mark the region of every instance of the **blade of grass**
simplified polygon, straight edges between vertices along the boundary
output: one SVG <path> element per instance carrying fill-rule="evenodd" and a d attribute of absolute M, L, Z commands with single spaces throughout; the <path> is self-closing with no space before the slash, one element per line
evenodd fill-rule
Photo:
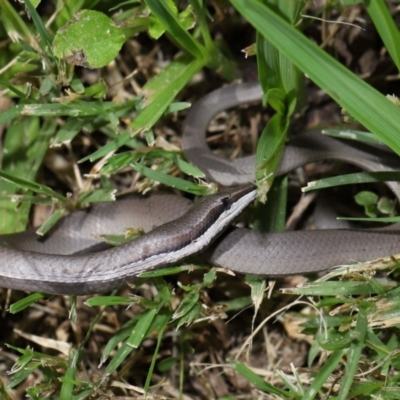
<path fill-rule="evenodd" d="M 0 113 L 0 125 L 6 124 L 7 123 L 15 119 L 19 116 L 20 116 L 24 106 L 20 105 L 16 105 Z"/>
<path fill-rule="evenodd" d="M 75 362 L 75 356 L 77 352 L 76 350 L 73 350 L 72 353 L 69 358 L 68 362 L 68 366 L 63 377 L 64 378 L 62 382 L 60 393 L 60 399 L 68 399 L 72 397 L 72 393 L 74 389 L 75 385 L 74 382 L 77 372 L 77 368 Z"/>
<path fill-rule="evenodd" d="M 15 314 L 29 307 L 34 303 L 46 297 L 46 295 L 42 293 L 34 293 L 10 305 L 8 312 Z"/>
<path fill-rule="evenodd" d="M 375 292 L 374 289 L 374 285 L 369 281 L 330 281 L 328 282 L 319 282 L 307 283 L 300 287 L 285 289 L 285 293 L 297 294 L 297 295 L 320 296 L 349 296 L 370 295 Z M 383 287 L 387 290 L 393 289 L 395 282 L 380 280 L 380 287 Z"/>
<path fill-rule="evenodd" d="M 110 355 L 115 348 L 121 343 L 127 339 L 130 335 L 135 326 L 141 318 L 141 313 L 132 318 L 116 332 L 108 342 L 104 348 L 101 357 L 100 361 L 100 365 L 104 363 Z M 88 301 L 88 306 L 92 306 L 92 301 L 90 298 Z"/>
<path fill-rule="evenodd" d="M 341 361 L 345 353 L 345 350 L 339 350 L 332 353 L 319 370 L 318 374 L 315 377 L 305 394 L 302 398 L 302 400 L 310 400 L 314 399 L 316 395 L 327 380 L 329 376 L 337 367 Z"/>
<path fill-rule="evenodd" d="M 359 361 L 364 345 L 367 332 L 368 323 L 366 311 L 363 307 L 359 307 L 359 311 L 357 319 L 356 327 L 352 332 L 358 336 L 353 342 L 350 347 L 346 364 L 344 377 L 341 381 L 340 390 L 338 396 L 339 399 L 344 399 L 348 398 L 348 394 L 354 381 L 354 377 L 356 373 L 358 366 Z"/>
<path fill-rule="evenodd" d="M 261 137 L 257 146 L 256 161 L 256 177 L 259 189 L 259 197 L 261 202 L 265 202 L 267 193 L 271 187 L 275 174 L 276 169 L 280 162 L 284 147 L 287 133 L 289 128 L 289 121 L 288 117 L 277 112 L 268 122 L 262 133 Z"/>
<path fill-rule="evenodd" d="M 383 0 L 363 0 L 365 6 L 385 46 L 397 68 L 400 70 L 400 34 L 399 30 L 390 14 L 387 6 Z"/>
<path fill-rule="evenodd" d="M 146 106 L 132 123 L 132 128 L 136 131 L 141 131 L 149 129 L 157 122 L 164 113 L 167 108 L 177 95 L 190 80 L 205 64 L 205 58 L 193 59 L 189 55 L 185 55 L 178 58 L 160 73 L 152 79 L 145 85 L 144 90 L 149 94 L 146 98 Z"/>
<path fill-rule="evenodd" d="M 152 169 L 139 164 L 131 163 L 130 166 L 136 171 L 144 175 L 149 178 L 162 183 L 173 188 L 193 194 L 198 195 L 203 195 L 210 194 L 210 190 L 206 187 L 202 187 L 194 183 L 187 181 L 183 179 L 168 175 L 159 171 L 152 170 Z"/>
<path fill-rule="evenodd" d="M 45 52 L 50 50 L 51 49 L 52 39 L 42 20 L 30 0 L 25 0 L 24 2 L 27 9 L 32 19 L 32 20 L 36 27 L 41 37 L 44 42 L 45 46 L 41 46 L 42 48 Z"/>
<path fill-rule="evenodd" d="M 148 393 L 151 382 L 152 377 L 154 370 L 155 365 L 159 352 L 160 347 L 163 339 L 163 335 L 169 321 L 170 317 L 170 313 L 165 313 L 160 316 L 158 323 L 159 323 L 158 328 L 157 340 L 156 347 L 153 354 L 151 364 L 149 368 L 145 383 L 144 388 L 145 393 Z"/>
<path fill-rule="evenodd" d="M 277 177 L 274 181 L 271 189 L 268 194 L 268 202 L 265 204 L 258 203 L 256 206 L 256 210 L 257 216 L 253 224 L 253 229 L 258 231 L 271 232 L 275 232 L 284 231 L 285 227 L 287 203 L 288 179 L 287 177 Z"/>
<path fill-rule="evenodd" d="M 369 222 L 388 223 L 399 223 L 400 221 L 400 217 L 387 217 L 367 218 L 362 218 L 360 217 L 356 218 L 342 217 L 338 217 L 339 220 L 352 221 L 360 221 Z"/>
<path fill-rule="evenodd" d="M 106 113 L 115 112 L 126 105 L 117 105 L 112 102 L 85 102 L 78 102 L 47 104 L 26 104 L 21 111 L 21 115 L 34 116 L 46 116 L 51 117 L 66 116 L 75 117 L 97 116 Z"/>
<path fill-rule="evenodd" d="M 384 145 L 381 141 L 377 139 L 374 135 L 369 132 L 356 130 L 352 129 L 342 129 L 322 129 L 321 133 L 328 136 L 334 137 L 351 140 L 359 141 L 367 143 L 377 144 Z"/>
<path fill-rule="evenodd" d="M 37 184 L 36 182 L 31 181 L 12 175 L 0 170 L 0 178 L 1 178 L 21 187 L 21 188 L 34 191 L 34 192 L 53 197 L 58 200 L 62 203 L 66 203 L 66 198 L 58 193 L 54 191 L 50 188 L 44 185 Z"/>
<path fill-rule="evenodd" d="M 308 192 L 316 190 L 339 186 L 352 184 L 371 183 L 395 181 L 400 181 L 400 172 L 385 171 L 383 172 L 368 172 L 348 174 L 332 177 L 310 182 L 308 182 L 307 187 L 301 188 L 302 192 Z"/>

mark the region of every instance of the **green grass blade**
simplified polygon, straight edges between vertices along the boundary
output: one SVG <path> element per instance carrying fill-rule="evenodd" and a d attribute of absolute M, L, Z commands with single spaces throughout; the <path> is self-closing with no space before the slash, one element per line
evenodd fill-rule
<path fill-rule="evenodd" d="M 159 318 L 159 324 L 157 338 L 156 348 L 155 348 L 150 367 L 148 371 L 144 388 L 145 393 L 148 393 L 153 375 L 154 370 L 156 361 L 159 354 L 159 350 L 163 339 L 163 335 L 169 321 L 170 317 L 170 313 L 164 313 L 166 314 L 161 314 Z"/>
<path fill-rule="evenodd" d="M 372 183 L 394 181 L 400 181 L 400 172 L 386 171 L 380 172 L 369 172 L 357 173 L 342 175 L 310 182 L 308 182 L 307 187 L 302 187 L 302 192 L 308 192 L 316 190 L 345 185 L 367 183 Z"/>
<path fill-rule="evenodd" d="M 4 171 L 0 170 L 0 178 L 19 186 L 20 187 L 27 190 L 31 190 L 37 193 L 52 197 L 56 199 L 62 203 L 66 203 L 66 198 L 48 187 L 26 179 L 18 177 L 18 176 L 10 174 Z"/>
<path fill-rule="evenodd" d="M 338 220 L 353 221 L 362 221 L 366 222 L 391 223 L 400 223 L 400 217 L 380 217 L 374 218 L 368 217 L 370 218 L 364 217 L 366 218 L 357 217 L 359 218 L 342 217 L 338 217 Z"/>
<path fill-rule="evenodd" d="M 179 92 L 190 80 L 205 64 L 205 58 L 194 59 L 190 56 L 184 55 L 175 60 L 158 75 L 153 78 L 146 84 L 144 88 L 149 94 L 146 98 L 146 106 L 132 123 L 132 128 L 136 131 L 140 131 L 150 129 L 160 118 Z"/>
<path fill-rule="evenodd" d="M 0 125 L 6 124 L 7 123 L 15 119 L 19 116 L 20 116 L 23 109 L 23 106 L 19 105 L 16 105 L 0 113 Z"/>
<path fill-rule="evenodd" d="M 74 382 L 77 372 L 77 368 L 75 362 L 76 350 L 74 350 L 70 356 L 68 362 L 68 366 L 66 371 L 63 377 L 60 393 L 60 399 L 65 399 L 72 398 L 72 394 L 75 386 Z"/>
<path fill-rule="evenodd" d="M 342 359 L 343 355 L 345 354 L 345 350 L 339 350 L 332 353 L 320 369 L 317 375 L 312 382 L 309 388 L 301 400 L 310 400 L 314 399 L 316 395 L 325 383 L 330 375 L 337 367 Z"/>
<path fill-rule="evenodd" d="M 359 362 L 364 345 L 365 340 L 367 332 L 368 323 L 367 318 L 367 313 L 363 307 L 359 307 L 359 312 L 357 320 L 356 327 L 354 331 L 357 332 L 358 337 L 354 340 L 350 347 L 343 380 L 342 379 L 338 399 L 348 399 L 348 394 L 354 381 L 354 377 L 356 373 L 359 366 Z"/>
<path fill-rule="evenodd" d="M 160 172 L 136 163 L 131 163 L 130 166 L 136 171 L 140 173 L 149 178 L 162 183 L 173 188 L 189 193 L 197 195 L 203 195 L 210 194 L 210 190 L 206 187 L 202 187 L 192 182 Z"/>
<path fill-rule="evenodd" d="M 259 197 L 261 202 L 266 202 L 266 194 L 270 188 L 275 175 L 275 171 L 279 164 L 284 147 L 287 133 L 289 128 L 289 122 L 287 117 L 277 112 L 268 122 L 263 131 L 257 147 L 256 160 L 256 177 L 259 188 Z"/>
<path fill-rule="evenodd" d="M 380 37 L 384 43 L 386 48 L 397 67 L 400 71 L 400 32 L 389 12 L 384 0 L 364 0 L 365 6 L 378 32 Z"/>
<path fill-rule="evenodd" d="M 29 307 L 34 303 L 40 300 L 45 298 L 46 296 L 45 294 L 37 292 L 37 293 L 32 294 L 10 305 L 8 312 L 15 314 Z"/>
<path fill-rule="evenodd" d="M 38 235 L 43 236 L 50 231 L 53 227 L 63 216 L 65 212 L 65 209 L 61 208 L 52 213 L 50 217 L 44 222 L 36 232 Z"/>
<path fill-rule="evenodd" d="M 52 39 L 45 26 L 41 18 L 33 5 L 30 0 L 25 0 L 24 2 L 27 9 L 36 27 L 46 46 L 49 50 L 51 47 Z M 46 49 L 44 46 L 43 50 L 46 51 Z"/>
<path fill-rule="evenodd" d="M 336 129 L 322 129 L 321 133 L 328 136 L 343 139 L 359 141 L 367 143 L 377 144 L 384 145 L 384 143 L 382 142 L 369 132 L 356 130 L 352 129 L 346 129 L 338 128 Z"/>
<path fill-rule="evenodd" d="M 286 213 L 287 207 L 288 177 L 277 177 L 274 181 L 271 189 L 268 194 L 268 202 L 265 204 L 258 203 L 256 207 L 256 218 L 253 225 L 253 230 L 268 232 L 277 232 L 285 230 Z"/>

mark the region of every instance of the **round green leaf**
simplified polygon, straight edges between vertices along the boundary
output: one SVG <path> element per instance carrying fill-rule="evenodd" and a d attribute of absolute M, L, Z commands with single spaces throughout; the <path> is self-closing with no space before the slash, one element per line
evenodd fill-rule
<path fill-rule="evenodd" d="M 57 32 L 53 44 L 53 51 L 55 56 L 69 63 L 89 68 L 99 68 L 105 66 L 115 58 L 126 39 L 127 29 L 117 27 L 109 17 L 100 12 L 89 10 L 84 10 L 74 15 L 73 19 Z"/>

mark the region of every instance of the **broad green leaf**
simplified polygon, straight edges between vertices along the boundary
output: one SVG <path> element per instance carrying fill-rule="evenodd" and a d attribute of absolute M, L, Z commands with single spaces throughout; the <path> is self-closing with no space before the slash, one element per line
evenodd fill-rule
<path fill-rule="evenodd" d="M 377 205 L 379 198 L 375 193 L 368 191 L 361 191 L 355 196 L 355 200 L 357 204 L 364 207 L 364 211 L 367 216 L 373 218 L 377 217 Z"/>
<path fill-rule="evenodd" d="M 76 14 L 73 19 L 57 32 L 53 42 L 53 51 L 55 56 L 62 59 L 68 63 L 94 69 L 102 67 L 114 60 L 122 46 L 130 34 L 130 29 L 118 27 L 114 23 L 109 17 L 100 12 L 92 10 L 83 10 Z M 95 40 L 90 40 L 90 38 L 95 38 Z"/>

